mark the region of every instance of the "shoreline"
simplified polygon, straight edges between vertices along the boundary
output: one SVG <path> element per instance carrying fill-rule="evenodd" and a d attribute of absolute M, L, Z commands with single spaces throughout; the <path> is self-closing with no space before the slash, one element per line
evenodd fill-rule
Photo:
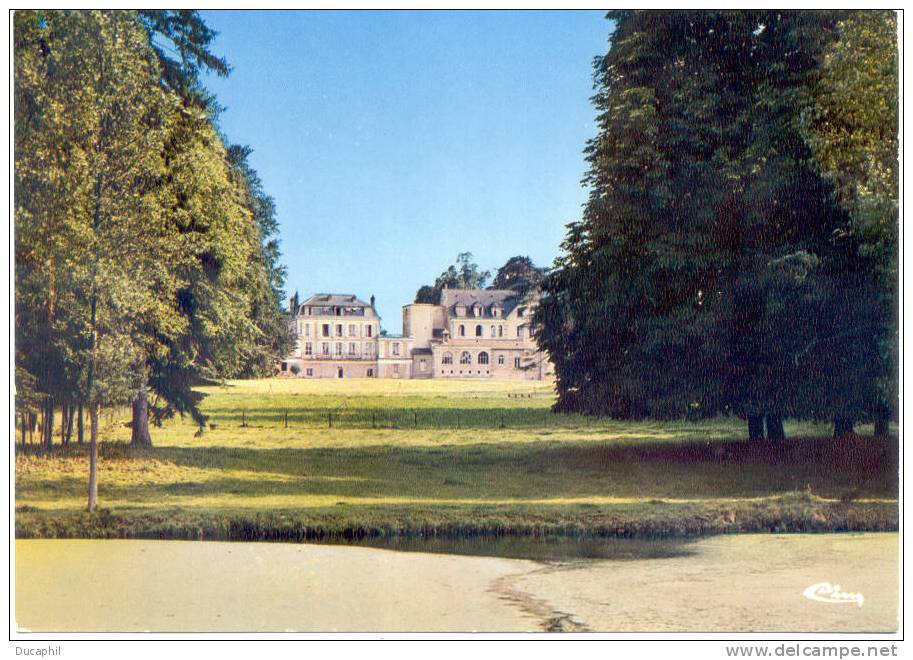
<path fill-rule="evenodd" d="M 244 509 L 206 510 L 179 509 L 119 510 L 100 509 L 94 514 L 68 509 L 42 509 L 18 505 L 15 512 L 15 538 L 166 539 L 174 540 L 319 542 L 381 539 L 558 538 L 576 539 L 665 538 L 691 538 L 730 534 L 773 533 L 898 532 L 899 510 L 897 501 L 854 501 L 828 500 L 804 493 L 792 493 L 764 498 L 692 503 L 648 502 L 636 505 L 543 507 L 534 505 L 438 508 L 419 512 L 409 507 L 346 507 L 342 512 L 329 509 L 282 509 L 270 511 Z"/>

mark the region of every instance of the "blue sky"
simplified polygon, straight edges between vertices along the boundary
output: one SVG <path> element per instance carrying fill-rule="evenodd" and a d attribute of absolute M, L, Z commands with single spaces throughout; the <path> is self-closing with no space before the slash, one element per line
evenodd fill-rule
<path fill-rule="evenodd" d="M 366 299 L 373 293 L 386 330 L 401 331 L 400 306 L 412 301 L 418 286 L 432 281 L 462 251 L 471 251 L 480 266 L 493 272 L 512 255 L 528 255 L 539 265 L 549 265 L 558 254 L 566 223 L 578 218 L 587 192 L 579 184 L 586 167 L 581 150 L 595 133 L 592 104 L 592 58 L 605 52 L 611 25 L 600 11 L 447 12 L 201 11 L 206 23 L 219 33 L 212 50 L 226 57 L 234 69 L 228 79 L 207 78 L 206 84 L 226 109 L 219 121 L 230 141 L 253 147 L 251 161 L 277 205 L 288 291 L 354 293 Z"/>

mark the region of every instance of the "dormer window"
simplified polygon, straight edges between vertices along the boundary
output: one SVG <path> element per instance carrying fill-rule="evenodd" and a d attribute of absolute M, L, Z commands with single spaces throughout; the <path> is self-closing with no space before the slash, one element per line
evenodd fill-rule
<path fill-rule="evenodd" d="M 476 317 L 481 317 L 483 314 L 483 308 L 481 304 L 479 303 L 475 303 L 472 308 L 473 310 L 473 315 Z"/>
<path fill-rule="evenodd" d="M 462 303 L 457 303 L 455 306 L 455 312 L 458 317 L 464 317 L 466 314 L 466 306 Z"/>
<path fill-rule="evenodd" d="M 500 318 L 501 313 L 501 309 L 500 305 L 494 303 L 491 307 L 491 314 L 493 318 Z"/>

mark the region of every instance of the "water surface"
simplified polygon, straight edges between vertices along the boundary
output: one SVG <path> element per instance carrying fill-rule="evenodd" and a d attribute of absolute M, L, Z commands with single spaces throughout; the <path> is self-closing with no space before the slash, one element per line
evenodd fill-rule
<path fill-rule="evenodd" d="M 899 535 L 889 534 L 737 535 L 678 542 L 669 541 L 489 539 L 385 542 L 385 548 L 314 544 L 112 540 L 16 540 L 15 545 L 15 619 L 21 631 L 163 632 L 390 631 L 548 631 L 887 632 L 897 630 Z M 802 595 L 809 586 L 825 581 L 864 595 L 864 606 L 816 602 Z"/>

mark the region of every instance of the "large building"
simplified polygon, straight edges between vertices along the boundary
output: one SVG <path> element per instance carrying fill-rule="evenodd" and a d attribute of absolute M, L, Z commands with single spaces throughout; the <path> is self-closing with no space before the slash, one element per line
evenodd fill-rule
<path fill-rule="evenodd" d="M 295 351 L 280 364 L 283 375 L 311 378 L 485 378 L 527 380 L 541 380 L 553 375 L 552 365 L 538 348 L 530 332 L 530 318 L 536 299 L 507 290 L 443 290 L 440 304 L 411 304 L 403 307 L 403 335 L 381 335 L 373 298 L 369 304 L 349 294 L 317 294 L 300 303 L 296 296 L 290 300 L 290 324 L 297 341 Z"/>

